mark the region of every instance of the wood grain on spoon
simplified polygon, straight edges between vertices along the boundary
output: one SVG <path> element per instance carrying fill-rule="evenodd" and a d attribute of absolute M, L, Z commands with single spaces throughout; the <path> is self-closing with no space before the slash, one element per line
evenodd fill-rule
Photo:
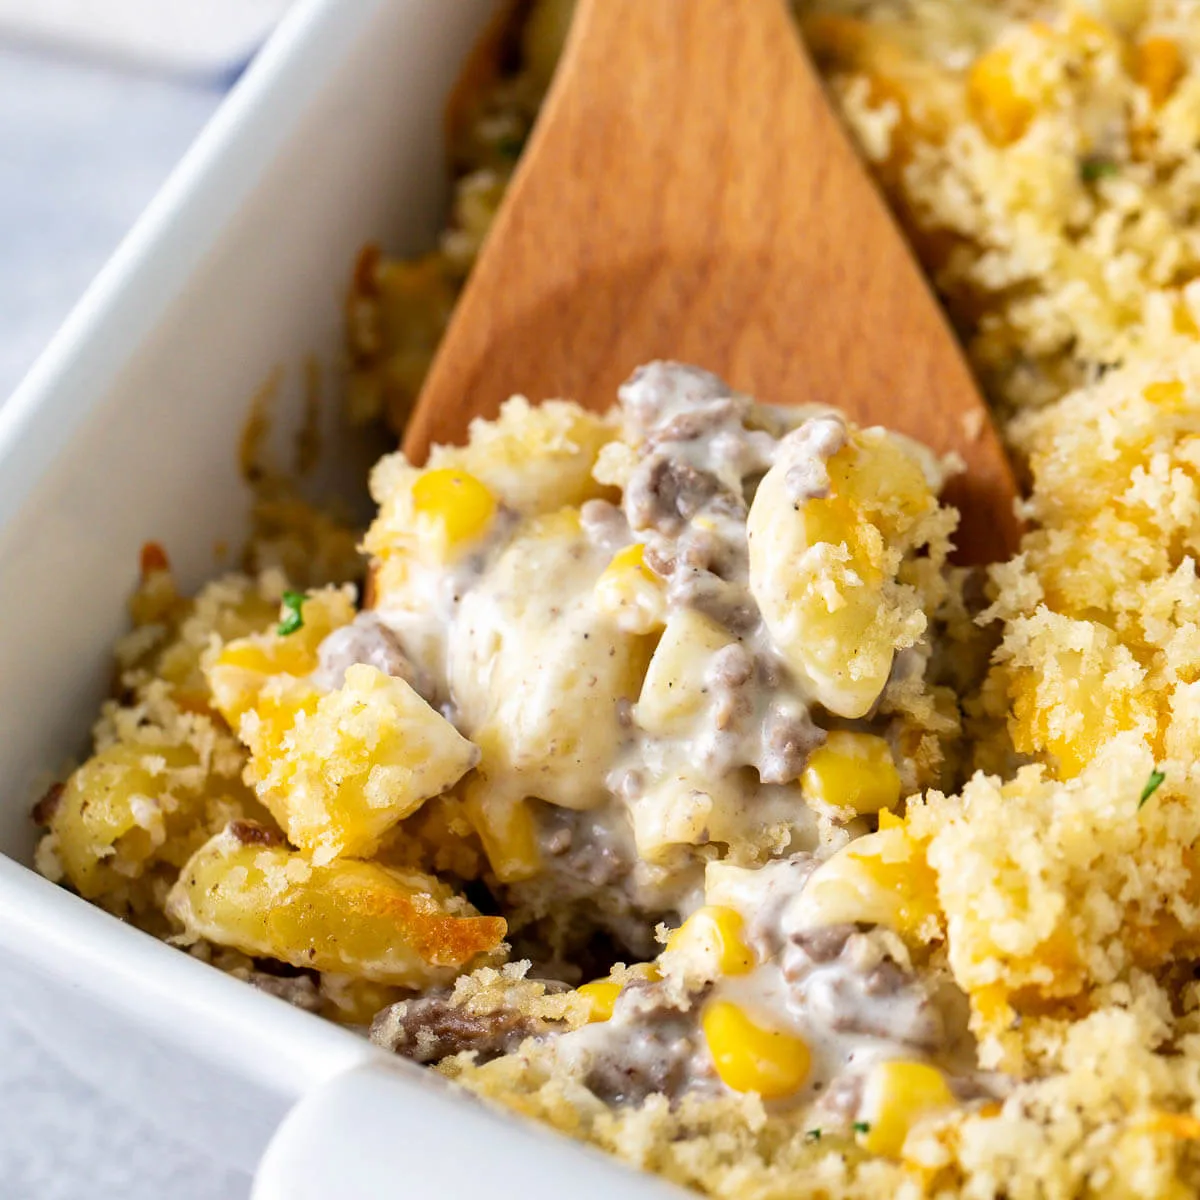
<path fill-rule="evenodd" d="M 883 424 L 964 459 L 968 470 L 946 493 L 963 511 L 959 557 L 972 563 L 1004 558 L 1016 548 L 1012 472 L 956 343 L 922 275 L 833 113 L 781 0 L 581 0 L 558 73 L 519 167 L 433 365 L 404 440 L 405 451 L 419 463 L 434 442 L 462 442 L 472 416 L 494 416 L 506 396 L 569 397 L 598 410 L 612 404 L 617 386 L 643 361 L 666 357 L 700 364 L 767 403 L 832 403 L 862 424 Z"/>

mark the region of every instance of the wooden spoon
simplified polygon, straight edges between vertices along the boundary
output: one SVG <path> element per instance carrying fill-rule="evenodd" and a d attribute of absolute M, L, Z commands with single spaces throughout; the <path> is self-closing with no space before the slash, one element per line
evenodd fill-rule
<path fill-rule="evenodd" d="M 610 406 L 618 386 L 638 364 L 658 357 L 697 363 L 766 402 L 835 404 L 862 425 L 881 424 L 913 436 L 940 453 L 958 452 L 968 468 L 946 491 L 963 512 L 959 559 L 976 563 L 1005 558 L 1016 549 L 1013 475 L 959 349 L 914 260 L 832 111 L 781 0 L 579 0 L 568 43 L 543 110 L 427 379 L 403 443 L 409 458 L 420 463 L 434 442 L 461 442 L 472 417 L 492 417 L 508 395 L 573 398 L 595 410 Z"/>

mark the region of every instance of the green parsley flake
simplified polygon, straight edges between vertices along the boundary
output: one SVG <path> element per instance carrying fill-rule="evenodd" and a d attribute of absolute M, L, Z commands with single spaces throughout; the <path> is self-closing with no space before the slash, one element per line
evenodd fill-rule
<path fill-rule="evenodd" d="M 871 1125 L 867 1122 L 855 1122 L 852 1127 L 855 1133 L 864 1135 L 870 1133 Z"/>
<path fill-rule="evenodd" d="M 810 1143 L 820 1142 L 823 1131 L 819 1128 L 809 1130 L 805 1132 L 805 1140 Z"/>
<path fill-rule="evenodd" d="M 1150 774 L 1141 794 L 1138 805 L 1139 811 L 1165 780 L 1165 774 L 1157 769 L 1154 769 Z"/>
<path fill-rule="evenodd" d="M 278 634 L 284 636 L 297 632 L 303 627 L 302 606 L 305 598 L 304 593 L 287 589 L 283 594 L 282 603 L 283 615 L 277 630 Z"/>
<path fill-rule="evenodd" d="M 1086 157 L 1080 161 L 1079 172 L 1081 180 L 1086 183 L 1093 183 L 1102 179 L 1115 177 L 1120 171 L 1119 165 L 1112 159 L 1096 155 Z"/>

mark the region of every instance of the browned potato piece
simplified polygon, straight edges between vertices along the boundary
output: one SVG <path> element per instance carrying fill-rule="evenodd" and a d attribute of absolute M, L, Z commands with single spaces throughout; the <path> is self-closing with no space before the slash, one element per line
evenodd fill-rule
<path fill-rule="evenodd" d="M 167 911 L 193 940 L 203 939 L 254 955 L 269 956 L 292 964 L 405 987 L 424 988 L 447 982 L 479 956 L 497 950 L 508 928 L 503 918 L 483 916 L 439 880 L 420 872 L 346 859 L 315 867 L 303 855 L 292 852 L 268 829 L 250 821 L 236 821 L 195 853 L 168 898 Z"/>
<path fill-rule="evenodd" d="M 44 870 L 64 879 L 82 895 L 123 916 L 143 917 L 161 909 L 162 889 L 195 850 L 234 818 L 259 817 L 271 819 L 238 777 L 243 759 L 230 739 L 201 717 L 183 715 L 169 728 L 140 730 L 142 741 L 118 741 L 95 754 L 53 791 L 41 814 L 50 831 L 38 855 Z"/>

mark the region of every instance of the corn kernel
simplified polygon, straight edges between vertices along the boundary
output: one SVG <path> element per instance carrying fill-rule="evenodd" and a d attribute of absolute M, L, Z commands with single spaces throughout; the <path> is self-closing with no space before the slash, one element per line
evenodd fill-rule
<path fill-rule="evenodd" d="M 1176 413 L 1183 410 L 1186 398 L 1186 389 L 1184 384 L 1177 380 L 1155 382 L 1147 385 L 1143 391 L 1143 395 L 1148 402 L 1162 409 L 1167 412 Z"/>
<path fill-rule="evenodd" d="M 725 975 L 740 975 L 750 972 L 756 964 L 755 956 L 742 939 L 743 919 L 736 910 L 722 906 L 709 905 L 699 909 L 671 934 L 666 947 L 667 951 L 711 955 L 715 958 L 718 971 Z"/>
<path fill-rule="evenodd" d="M 1006 146 L 1018 140 L 1025 132 L 1034 115 L 1034 107 L 1030 101 L 1018 94 L 1013 77 L 1011 55 L 1005 49 L 994 50 L 978 59 L 970 70 L 967 83 L 967 99 L 973 116 L 990 141 L 999 146 Z"/>
<path fill-rule="evenodd" d="M 862 815 L 893 808 L 900 800 L 901 782 L 888 744 L 882 737 L 847 731 L 834 731 L 828 735 L 826 742 L 811 755 L 801 777 L 802 789 L 805 797 L 832 807 L 851 808 Z"/>
<path fill-rule="evenodd" d="M 412 493 L 415 514 L 440 524 L 447 547 L 455 547 L 479 537 L 490 523 L 496 511 L 496 501 L 486 486 L 467 472 L 451 468 L 427 471 L 414 482 Z"/>
<path fill-rule="evenodd" d="M 622 989 L 620 984 L 610 979 L 600 979 L 580 986 L 577 990 L 578 994 L 586 999 L 589 1004 L 588 1023 L 608 1021 L 612 1017 L 616 1001 Z"/>
<path fill-rule="evenodd" d="M 1189 304 L 1182 298 L 1175 302 L 1172 312 L 1172 326 L 1175 331 L 1189 337 L 1195 337 L 1200 335 L 1200 327 L 1193 316 Z"/>
<path fill-rule="evenodd" d="M 1186 68 L 1178 44 L 1169 38 L 1155 37 L 1146 40 L 1138 45 L 1135 50 L 1134 75 L 1140 85 L 1145 88 L 1154 107 L 1158 108 L 1169 99 Z"/>
<path fill-rule="evenodd" d="M 657 981 L 662 977 L 655 962 L 642 962 L 620 969 L 620 964 L 613 970 L 618 970 L 621 978 L 605 977 L 577 987 L 577 992 L 589 1002 L 588 1022 L 602 1022 L 611 1019 L 616 1001 L 626 984 L 636 980 Z"/>
<path fill-rule="evenodd" d="M 1163 1133 L 1169 1136 L 1186 1140 L 1200 1140 L 1200 1119 L 1190 1115 L 1160 1112 L 1137 1122 L 1132 1127 L 1135 1131 L 1153 1133 Z"/>
<path fill-rule="evenodd" d="M 776 1099 L 791 1095 L 803 1085 L 811 1069 L 811 1053 L 805 1041 L 795 1035 L 765 1028 L 752 1021 L 738 1005 L 725 1001 L 718 1001 L 707 1005 L 702 1018 L 703 1032 L 718 1075 L 726 1086 L 737 1092 L 756 1092 L 765 1099 Z"/>
<path fill-rule="evenodd" d="M 607 569 L 616 571 L 633 570 L 649 581 L 654 582 L 658 578 L 644 563 L 644 543 L 634 543 L 617 552 L 613 557 Z"/>
<path fill-rule="evenodd" d="M 598 610 L 613 618 L 620 629 L 633 633 L 649 633 L 662 628 L 665 618 L 666 600 L 663 580 L 645 565 L 643 544 L 635 543 L 617 552 L 596 582 L 595 597 Z"/>
<path fill-rule="evenodd" d="M 910 838 L 901 821 L 855 840 L 821 864 L 810 878 L 799 898 L 796 913 L 801 928 L 815 928 L 844 923 L 881 924 L 905 937 L 920 938 L 923 927 L 938 913 L 937 878 L 926 862 L 920 845 Z"/>
<path fill-rule="evenodd" d="M 941 1071 L 925 1063 L 900 1060 L 877 1063 L 868 1076 L 864 1089 L 861 1119 L 866 1128 L 859 1136 L 860 1144 L 871 1154 L 898 1157 L 911 1128 L 925 1115 L 956 1105 L 955 1098 Z"/>
<path fill-rule="evenodd" d="M 628 979 L 644 980 L 650 982 L 658 981 L 662 977 L 659 968 L 655 962 L 634 963 L 626 968 L 625 974 Z"/>
<path fill-rule="evenodd" d="M 356 614 L 352 590 L 327 588 L 306 595 L 301 604 L 302 624 L 290 634 L 280 635 L 275 622 L 267 631 L 228 641 L 204 672 L 212 697 L 212 703 L 233 729 L 237 729 L 242 718 L 259 704 L 261 694 L 273 677 L 291 676 L 293 683 L 314 671 L 318 664 L 320 644 L 329 633 L 349 623 Z"/>

